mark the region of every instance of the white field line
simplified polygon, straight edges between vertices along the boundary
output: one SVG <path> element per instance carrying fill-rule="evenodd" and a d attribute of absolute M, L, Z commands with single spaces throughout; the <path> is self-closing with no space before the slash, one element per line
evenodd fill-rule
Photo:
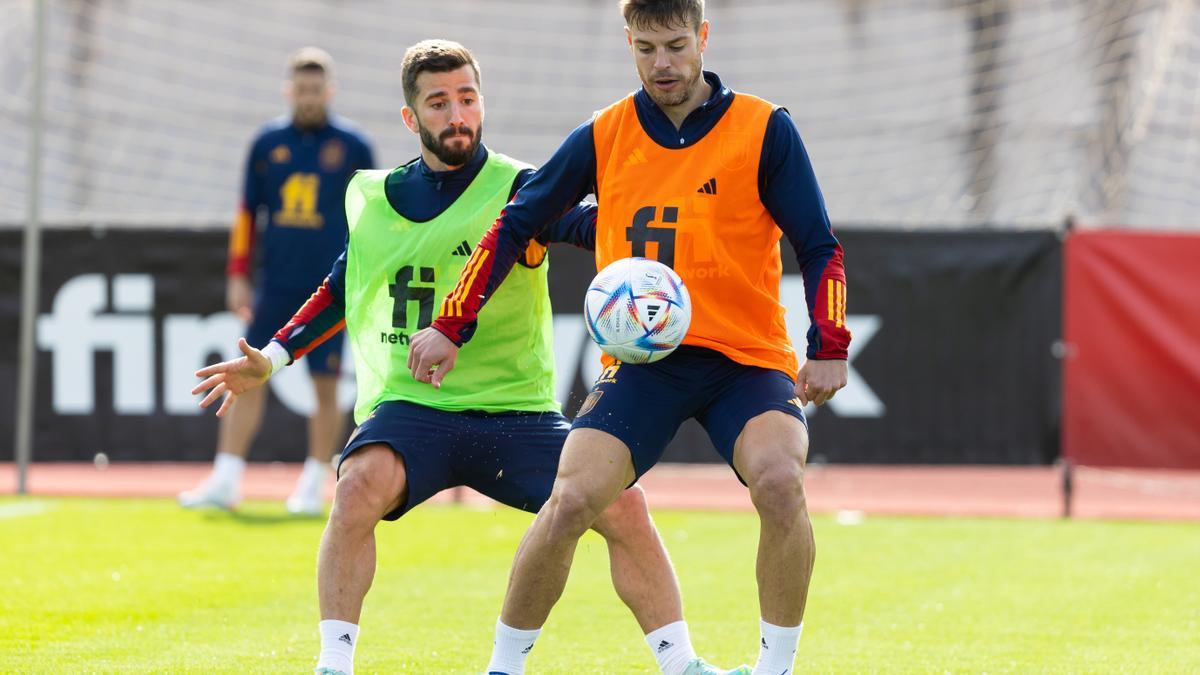
<path fill-rule="evenodd" d="M 5 504 L 0 504 L 0 520 L 36 515 L 46 512 L 49 508 L 47 503 L 39 501 L 29 501 L 25 502 L 16 502 Z"/>

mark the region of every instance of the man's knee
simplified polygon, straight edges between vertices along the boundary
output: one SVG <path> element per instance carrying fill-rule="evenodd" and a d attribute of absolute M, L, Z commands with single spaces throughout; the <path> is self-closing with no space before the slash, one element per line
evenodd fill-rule
<path fill-rule="evenodd" d="M 344 461 L 337 484 L 330 520 L 345 526 L 353 526 L 368 523 L 373 526 L 380 518 L 397 506 L 406 486 L 403 464 L 398 455 L 385 445 L 371 445 L 357 450 Z"/>
<path fill-rule="evenodd" d="M 593 523 L 592 528 L 607 539 L 623 539 L 652 529 L 645 495 L 641 486 L 636 485 L 622 491 L 616 500 L 605 509 Z"/>
<path fill-rule="evenodd" d="M 791 523 L 802 513 L 806 511 L 806 499 L 803 482 L 804 470 L 802 462 L 797 458 L 781 455 L 770 469 L 760 472 L 752 479 L 747 479 L 752 501 L 761 518 L 768 523 L 781 524 Z"/>
<path fill-rule="evenodd" d="M 560 481 L 556 485 L 544 509 L 551 534 L 554 538 L 579 537 L 596 522 L 607 505 L 602 498 L 588 493 L 582 486 Z"/>

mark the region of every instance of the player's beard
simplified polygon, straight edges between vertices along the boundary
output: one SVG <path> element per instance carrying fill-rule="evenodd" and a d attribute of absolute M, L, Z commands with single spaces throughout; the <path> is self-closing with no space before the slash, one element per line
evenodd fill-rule
<path fill-rule="evenodd" d="M 320 128 L 325 125 L 328 115 L 327 111 L 324 106 L 318 105 L 297 107 L 294 111 L 293 119 L 296 126 L 301 129 L 308 130 Z"/>
<path fill-rule="evenodd" d="M 474 155 L 478 148 L 482 134 L 482 122 L 476 130 L 463 127 L 450 127 L 443 131 L 437 139 L 424 125 L 419 125 L 419 135 L 423 146 L 431 152 L 444 164 L 451 167 L 457 167 L 466 164 Z M 444 142 L 453 137 L 469 134 L 469 142 L 461 148 L 449 145 Z"/>
<path fill-rule="evenodd" d="M 682 86 L 676 91 L 668 93 L 660 93 L 654 84 L 655 80 L 665 76 L 670 77 L 675 74 L 668 72 L 651 73 L 648 78 L 643 79 L 643 86 L 654 102 L 661 108 L 667 108 L 679 106 L 689 101 L 698 81 L 702 76 L 702 68 L 698 59 L 690 69 L 690 77 L 688 72 L 681 73 L 678 77 Z"/>

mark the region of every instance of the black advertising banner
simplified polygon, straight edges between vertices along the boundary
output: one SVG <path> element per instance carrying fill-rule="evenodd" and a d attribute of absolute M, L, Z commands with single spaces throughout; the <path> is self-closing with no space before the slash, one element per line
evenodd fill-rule
<path fill-rule="evenodd" d="M 848 324 L 854 336 L 850 350 L 848 386 L 820 410 L 810 406 L 810 460 L 853 463 L 1047 463 L 1057 458 L 1061 368 L 1052 351 L 1061 334 L 1061 241 L 1053 232 L 841 230 L 837 233 L 844 248 L 848 281 Z M 582 322 L 574 320 L 582 311 L 581 291 L 594 271 L 588 253 L 555 248 L 554 268 L 561 278 L 570 274 L 575 279 L 551 288 L 557 319 L 575 325 L 586 343 Z M 785 241 L 781 295 L 788 312 L 788 329 L 801 354 L 808 324 L 798 263 Z M 699 424 L 690 421 L 683 426 L 663 458 L 669 461 L 720 461 Z M 599 371 L 593 347 L 578 369 L 590 382 Z M 575 343 L 573 334 L 556 333 L 559 354 Z M 572 378 L 571 369 L 559 367 L 559 377 Z M 566 407 L 573 413 L 580 401 L 573 397 Z M 573 391 L 579 394 L 583 382 L 576 382 Z"/>
<path fill-rule="evenodd" d="M 1061 245 L 1055 234 L 1038 232 L 911 232 L 841 229 L 849 280 L 848 323 L 855 336 L 851 351 L 849 386 L 811 416 L 811 456 L 814 460 L 863 463 L 1044 463 L 1057 456 L 1060 376 L 1051 348 L 1060 337 Z M 196 409 L 192 373 L 199 365 L 235 355 L 241 325 L 223 306 L 226 235 L 221 231 L 115 230 L 51 230 L 44 233 L 42 289 L 35 343 L 39 346 L 34 457 L 38 460 L 86 460 L 102 450 L 113 460 L 208 460 L 213 455 L 217 424 L 211 413 Z M 559 246 L 551 250 L 551 273 L 559 399 L 570 416 L 600 371 L 598 352 L 587 336 L 581 316 L 583 292 L 595 269 L 589 253 Z M 303 415 L 312 408 L 313 393 L 301 363 L 271 379 L 272 400 L 250 459 L 300 461 L 307 452 Z M 12 385 L 0 390 L 0 460 L 11 459 L 14 422 L 21 234 L 0 230 L 0 380 Z M 789 311 L 789 331 L 802 342 L 807 328 L 802 281 L 787 247 L 782 294 Z M 683 426 L 664 457 L 670 461 L 719 461 L 701 428 L 691 421 Z M 343 377 L 341 400 L 348 409 L 353 399 L 352 372 Z"/>
<path fill-rule="evenodd" d="M 227 234 L 216 230 L 199 231 L 144 229 L 51 230 L 44 232 L 40 311 L 34 339 L 38 349 L 34 457 L 36 461 L 89 459 L 103 451 L 113 460 L 211 460 L 215 449 L 217 422 L 212 411 L 200 411 L 189 389 L 198 381 L 192 375 L 199 365 L 237 356 L 236 341 L 244 328 L 233 315 L 224 311 L 224 274 Z M 21 240 L 18 232 L 4 231 L 0 280 L 3 284 L 0 376 L 14 385 L 0 393 L 0 458 L 12 458 Z M 284 401 L 290 399 L 313 400 L 312 387 L 298 370 L 281 387 L 272 381 L 273 393 L 251 459 L 302 461 L 307 453 L 305 426 Z"/>

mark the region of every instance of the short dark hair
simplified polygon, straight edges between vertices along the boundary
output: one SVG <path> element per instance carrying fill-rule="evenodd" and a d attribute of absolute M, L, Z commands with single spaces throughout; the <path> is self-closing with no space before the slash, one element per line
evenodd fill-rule
<path fill-rule="evenodd" d="M 704 0 L 620 0 L 619 4 L 627 26 L 643 29 L 685 27 L 690 26 L 698 32 L 704 16 Z"/>
<path fill-rule="evenodd" d="M 405 101 L 410 107 L 414 106 L 418 92 L 416 81 L 419 75 L 424 72 L 440 73 L 453 71 L 468 65 L 473 69 L 477 84 L 481 85 L 480 68 L 473 54 L 465 47 L 457 42 L 441 39 L 432 39 L 419 42 L 407 49 L 403 59 L 401 73 Z"/>
<path fill-rule="evenodd" d="M 329 53 L 322 49 L 314 46 L 308 46 L 293 52 L 288 58 L 288 72 L 290 76 L 300 72 L 317 72 L 332 78 L 333 72 L 333 60 Z"/>

